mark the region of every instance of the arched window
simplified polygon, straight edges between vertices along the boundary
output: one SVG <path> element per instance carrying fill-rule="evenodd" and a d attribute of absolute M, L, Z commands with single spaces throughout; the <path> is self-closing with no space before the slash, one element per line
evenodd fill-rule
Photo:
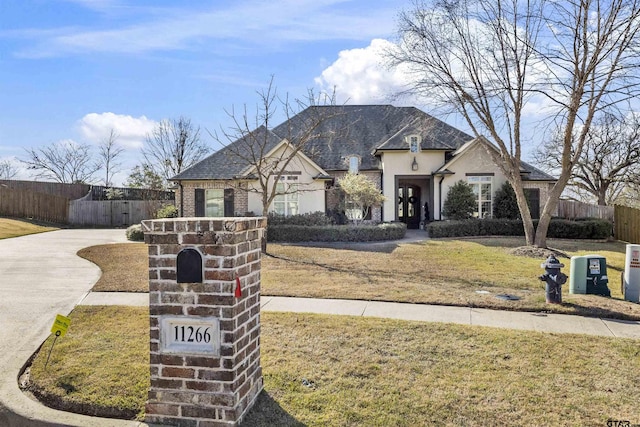
<path fill-rule="evenodd" d="M 407 141 L 409 145 L 410 152 L 413 153 L 418 153 L 420 150 L 420 145 L 421 139 L 419 135 L 410 135 L 407 137 Z"/>
<path fill-rule="evenodd" d="M 349 158 L 349 172 L 353 174 L 357 174 L 359 171 L 359 162 L 360 160 L 358 156 L 352 156 L 350 157 Z"/>

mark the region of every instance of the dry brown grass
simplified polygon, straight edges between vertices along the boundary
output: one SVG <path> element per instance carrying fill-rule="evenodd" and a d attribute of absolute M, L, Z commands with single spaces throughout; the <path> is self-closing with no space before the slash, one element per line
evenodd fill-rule
<path fill-rule="evenodd" d="M 640 351 L 637 340 L 617 339 L 582 335 L 548 334 L 466 326 L 353 317 L 299 314 L 263 313 L 261 343 L 265 390 L 242 426 L 284 425 L 335 426 L 374 425 L 412 426 L 416 425 L 473 426 L 518 425 L 606 425 L 609 419 L 639 423 L 637 397 L 640 393 Z M 449 295 L 453 304 L 456 294 L 464 295 L 479 286 L 501 292 L 510 283 L 514 292 L 540 292 L 520 276 L 539 273 L 539 260 L 526 261 L 507 255 L 509 240 L 485 239 L 478 241 L 435 241 L 418 245 L 403 245 L 385 252 L 303 248 L 270 244 L 270 251 L 297 257 L 297 261 L 265 258 L 264 275 L 280 272 L 285 285 L 299 292 L 312 290 L 308 282 L 330 289 L 330 296 L 377 295 L 380 299 L 407 298 L 412 294 L 401 289 L 409 281 L 417 292 L 429 288 L 428 296 Z M 52 339 L 45 343 L 32 368 L 32 389 L 58 407 L 124 417 L 141 417 L 149 384 L 148 351 L 148 311 L 140 307 L 77 307 L 72 314 L 72 323 L 67 335 L 57 341 L 47 369 L 43 369 Z M 88 247 L 84 254 L 102 267 L 105 276 L 119 270 L 127 273 L 108 280 L 120 290 L 138 289 L 141 281 L 147 282 L 146 247 L 143 243 Z M 585 247 L 585 252 L 611 253 L 612 268 L 619 266 L 620 245 Z M 584 304 L 591 310 L 613 300 L 584 295 Z M 488 282 L 481 276 L 493 268 L 497 281 Z M 418 279 L 405 267 L 409 264 L 428 280 Z M 266 294 L 277 286 L 269 280 L 263 287 Z M 446 259 L 464 264 L 452 269 Z M 469 264 L 491 264 L 477 267 L 479 274 Z M 571 252 L 572 245 L 565 241 L 566 251 Z M 385 287 L 392 284 L 396 289 L 385 291 Z"/>
<path fill-rule="evenodd" d="M 99 280 L 94 286 L 92 290 L 96 292 L 116 292 L 120 291 L 133 292 L 148 292 L 148 261 L 147 246 L 143 243 L 124 243 L 93 246 L 78 251 L 77 255 L 94 263 L 100 267 L 102 274 Z"/>
<path fill-rule="evenodd" d="M 66 335 L 58 339 L 53 347 L 48 365 L 44 368 L 54 337 L 50 336 L 41 348 L 30 369 L 30 381 L 29 390 L 50 406 L 74 412 L 105 417 L 142 418 L 149 385 L 149 319 L 148 308 L 134 307 L 77 306 L 71 314 L 71 325 Z"/>

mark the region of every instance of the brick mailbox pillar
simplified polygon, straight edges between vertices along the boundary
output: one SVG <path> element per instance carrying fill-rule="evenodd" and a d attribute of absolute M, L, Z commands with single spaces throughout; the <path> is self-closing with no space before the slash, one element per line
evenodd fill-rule
<path fill-rule="evenodd" d="M 146 242 L 149 246 L 150 354 L 151 386 L 146 407 L 146 423 L 191 427 L 237 426 L 255 401 L 263 386 L 260 359 L 260 259 L 261 241 L 266 223 L 264 218 L 178 218 L 142 222 Z"/>

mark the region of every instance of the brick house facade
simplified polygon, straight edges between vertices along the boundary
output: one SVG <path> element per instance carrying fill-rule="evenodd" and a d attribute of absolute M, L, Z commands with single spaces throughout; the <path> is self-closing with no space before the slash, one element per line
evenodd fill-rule
<path fill-rule="evenodd" d="M 283 191 L 268 209 L 285 215 L 341 209 L 340 193 L 337 189 L 339 178 L 350 172 L 364 174 L 374 182 L 386 199 L 382 206 L 371 209 L 371 221 L 403 221 L 410 228 L 419 228 L 427 221 L 445 219 L 442 215 L 442 204 L 449 188 L 460 179 L 475 187 L 478 198 L 478 217 L 491 216 L 493 195 L 506 178 L 490 153 L 495 147 L 483 137 L 475 138 L 413 107 L 396 107 L 389 105 L 365 105 L 361 106 L 314 106 L 307 109 L 270 131 L 262 127 L 242 138 L 217 152 L 173 178 L 178 185 L 176 200 L 181 216 L 230 215 L 264 215 L 254 164 L 238 162 L 238 147 L 250 147 L 251 141 L 261 141 L 264 145 L 253 151 L 266 153 L 262 159 L 279 161 L 286 157 L 287 151 L 296 153 L 284 171 L 273 171 L 279 177 Z M 544 205 L 555 178 L 522 161 L 522 179 L 528 195 L 539 207 Z M 325 117 L 324 121 L 314 122 L 316 135 L 310 137 L 304 125 L 309 117 Z M 214 206 L 208 211 L 202 209 L 202 203 Z"/>

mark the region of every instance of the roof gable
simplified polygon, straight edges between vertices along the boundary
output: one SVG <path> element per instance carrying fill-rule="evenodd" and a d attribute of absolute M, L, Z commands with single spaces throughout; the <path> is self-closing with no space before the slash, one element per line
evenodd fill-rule
<path fill-rule="evenodd" d="M 348 170 L 348 157 L 357 155 L 361 159 L 360 170 L 378 169 L 377 151 L 384 150 L 410 149 L 404 137 L 411 134 L 421 135 L 422 149 L 430 149 L 453 150 L 472 137 L 425 113 L 414 107 L 397 107 L 389 105 L 346 105 L 344 106 L 318 106 L 310 107 L 274 129 L 275 133 L 285 138 L 295 141 L 305 121 L 311 123 L 310 117 L 321 117 L 325 118 L 316 130 L 317 137 L 309 139 L 305 144 L 304 152 L 319 165 L 326 170 Z"/>
<path fill-rule="evenodd" d="M 497 147 L 489 141 L 482 135 L 467 142 L 461 146 L 453 153 L 452 158 L 441 167 L 436 173 L 437 175 L 451 174 L 450 167 L 462 158 L 475 146 L 481 144 L 487 149 L 499 152 Z M 550 175 L 533 166 L 528 163 L 521 161 L 520 173 L 525 181 L 556 181 L 557 179 Z"/>
<path fill-rule="evenodd" d="M 291 150 L 295 149 L 287 139 L 283 139 L 280 143 L 276 144 L 270 151 L 263 156 L 265 159 L 282 157 L 281 158 L 287 160 L 290 156 Z M 301 161 L 306 163 L 314 169 L 313 173 L 308 171 L 312 176 L 325 176 L 328 174 L 323 169 L 301 151 L 298 151 L 293 159 L 297 156 Z M 256 165 L 249 165 L 240 175 L 247 178 L 253 176 L 256 172 Z M 296 163 L 294 160 L 290 162 L 287 162 L 289 167 Z M 284 154 L 280 154 L 278 153 L 284 150 Z"/>

